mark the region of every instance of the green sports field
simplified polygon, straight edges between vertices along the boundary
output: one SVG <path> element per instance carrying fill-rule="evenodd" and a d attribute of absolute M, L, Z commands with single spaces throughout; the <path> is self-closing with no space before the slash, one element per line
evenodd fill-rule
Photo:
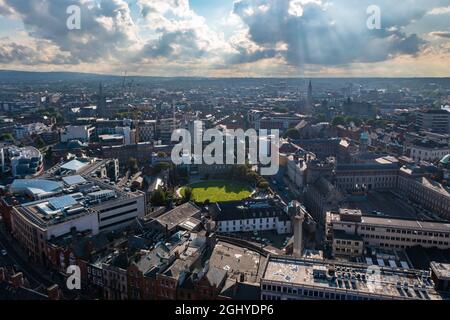
<path fill-rule="evenodd" d="M 252 193 L 252 189 L 248 185 L 241 183 L 233 181 L 220 181 L 217 180 L 213 181 L 208 181 L 196 183 L 188 185 L 193 191 L 193 200 L 196 202 L 203 202 L 208 199 L 211 203 L 218 202 L 229 201 L 242 200 L 249 197 Z M 185 186 L 181 190 L 181 195 L 184 195 Z"/>

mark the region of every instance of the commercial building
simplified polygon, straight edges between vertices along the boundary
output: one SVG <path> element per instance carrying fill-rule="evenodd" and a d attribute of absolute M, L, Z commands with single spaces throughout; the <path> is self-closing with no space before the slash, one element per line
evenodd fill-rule
<path fill-rule="evenodd" d="M 326 233 L 327 241 L 333 246 L 333 254 L 336 256 L 362 256 L 365 248 L 369 247 L 380 248 L 387 248 L 395 250 L 401 250 L 409 247 L 420 246 L 427 248 L 450 249 L 450 226 L 447 222 L 429 221 L 420 221 L 413 219 L 402 219 L 389 217 L 375 216 L 363 216 L 361 210 L 343 209 L 339 209 L 339 212 L 328 212 L 326 218 Z"/>
<path fill-rule="evenodd" d="M 375 268 L 364 265 L 331 261 L 312 260 L 278 256 L 270 256 L 266 265 L 261 281 L 261 300 L 268 300 L 442 300 L 441 296 L 434 288 L 429 271 L 408 270 L 393 268 Z"/>
<path fill-rule="evenodd" d="M 305 194 L 305 203 L 310 213 L 316 222 L 320 224 L 324 224 L 326 212 L 337 208 L 342 199 L 342 195 L 336 187 L 330 182 L 326 178 L 321 177 L 316 181 L 312 184 L 307 186 Z"/>
<path fill-rule="evenodd" d="M 39 150 L 33 147 L 26 147 L 22 148 L 9 148 L 9 156 L 11 168 L 11 172 L 14 177 L 33 177 L 39 175 L 43 170 L 43 157 Z"/>
<path fill-rule="evenodd" d="M 431 277 L 436 284 L 436 289 L 441 292 L 449 293 L 450 291 L 450 264 L 441 263 L 433 261 L 430 265 L 432 274 Z"/>
<path fill-rule="evenodd" d="M 417 126 L 421 128 L 422 130 L 431 131 L 438 133 L 450 133 L 450 112 L 447 110 L 424 110 L 418 112 L 416 116 L 416 122 Z"/>
<path fill-rule="evenodd" d="M 407 167 L 401 167 L 398 182 L 398 191 L 411 201 L 420 205 L 426 209 L 437 214 L 444 219 L 450 219 L 450 189 L 447 187 L 437 182 L 431 180 L 425 177 L 415 177 L 413 170 Z"/>
<path fill-rule="evenodd" d="M 342 191 L 349 191 L 365 189 L 366 190 L 379 190 L 396 188 L 397 184 L 399 169 L 399 163 L 393 162 L 380 158 L 373 163 L 337 164 L 335 174 L 335 186 Z"/>
<path fill-rule="evenodd" d="M 141 121 L 136 121 L 134 124 L 136 128 L 137 143 L 138 142 L 149 142 L 153 141 L 156 136 L 156 132 L 157 122 L 156 120 L 139 120 Z"/>
<path fill-rule="evenodd" d="M 427 140 L 421 140 L 419 141 L 415 141 L 410 147 L 409 155 L 415 162 L 426 161 L 434 162 L 438 161 L 448 154 L 450 153 L 450 145 L 447 143 L 443 143 L 435 142 Z"/>
<path fill-rule="evenodd" d="M 101 149 L 101 154 L 103 158 L 113 158 L 118 159 L 120 163 L 125 164 L 127 163 L 130 157 L 136 158 L 139 163 L 148 163 L 151 161 L 153 152 L 155 152 L 155 148 L 152 142 L 143 142 L 136 144 L 129 145 L 109 146 L 103 146 Z"/>
<path fill-rule="evenodd" d="M 95 130 L 95 127 L 92 127 L 87 125 L 81 126 L 76 126 L 70 125 L 65 127 L 65 131 L 61 134 L 61 142 L 65 143 L 74 140 L 78 140 L 82 142 L 89 142 Z"/>
<path fill-rule="evenodd" d="M 25 249 L 33 259 L 44 262 L 46 241 L 56 237 L 76 231 L 90 231 L 94 236 L 102 231 L 110 231 L 126 227 L 133 223 L 136 219 L 145 215 L 146 211 L 145 203 L 145 194 L 141 192 L 128 192 L 121 189 L 111 179 L 105 179 L 106 175 L 101 178 L 98 177 L 97 172 L 107 170 L 104 166 L 106 160 L 94 161 L 89 166 L 89 170 L 85 169 L 82 175 L 66 175 L 54 180 L 20 180 L 12 184 L 10 191 L 14 196 L 30 195 L 37 200 L 16 205 L 11 212 L 11 224 L 12 234 Z M 54 169 L 53 174 L 60 174 L 64 165 Z M 53 175 L 48 172 L 49 178 Z"/>

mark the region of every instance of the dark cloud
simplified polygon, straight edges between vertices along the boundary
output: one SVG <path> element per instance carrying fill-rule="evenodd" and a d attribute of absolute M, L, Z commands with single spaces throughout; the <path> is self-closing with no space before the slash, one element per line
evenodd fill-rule
<path fill-rule="evenodd" d="M 197 39 L 198 37 L 195 30 L 176 30 L 178 31 L 167 32 L 163 32 L 160 38 L 156 41 L 152 41 L 145 45 L 140 54 L 144 57 L 151 57 L 181 59 L 200 57 L 207 53 L 207 51 L 201 48 L 198 44 Z"/>
<path fill-rule="evenodd" d="M 72 62 L 95 62 L 119 55 L 124 50 L 135 43 L 135 30 L 128 5 L 124 0 L 103 0 L 98 3 L 94 1 L 70 0 L 30 0 L 26 1 L 20 0 L 3 0 L 4 11 L 12 12 L 22 20 L 30 36 L 37 39 L 44 39 L 59 47 L 60 51 L 69 53 L 72 57 Z M 66 25 L 68 15 L 65 10 L 72 5 L 78 5 L 81 9 L 81 30 L 69 30 Z"/>

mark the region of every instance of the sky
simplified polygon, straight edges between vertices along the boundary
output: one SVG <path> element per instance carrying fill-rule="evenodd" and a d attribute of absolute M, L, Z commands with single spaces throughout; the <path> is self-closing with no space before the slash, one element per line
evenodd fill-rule
<path fill-rule="evenodd" d="M 69 71 L 116 74 L 160 76 L 256 77 L 450 77 L 450 0 L 188 0 L 0 0 L 0 69 L 35 71 Z M 66 9 L 74 4 L 80 8 L 80 29 L 67 28 L 67 22 L 76 21 Z M 375 19 L 373 5 L 379 9 L 380 27 L 373 28 Z"/>

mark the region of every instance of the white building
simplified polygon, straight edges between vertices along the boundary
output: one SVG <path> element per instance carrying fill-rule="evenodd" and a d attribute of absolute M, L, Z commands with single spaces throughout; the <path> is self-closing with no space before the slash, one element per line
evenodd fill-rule
<path fill-rule="evenodd" d="M 303 159 L 299 159 L 298 157 L 290 156 L 287 159 L 287 173 L 289 178 L 295 185 L 298 189 L 299 192 L 303 192 L 303 190 L 306 186 L 306 178 L 307 162 Z"/>
<path fill-rule="evenodd" d="M 433 141 L 420 141 L 411 146 L 410 152 L 410 156 L 415 162 L 426 161 L 433 162 L 438 161 L 448 154 L 450 153 L 450 147 L 448 144 L 432 142 Z"/>
<path fill-rule="evenodd" d="M 267 200 L 232 201 L 232 202 L 217 203 L 210 206 L 211 216 L 216 223 L 217 231 L 221 233 L 253 232 L 274 230 L 279 234 L 286 234 L 292 232 L 291 221 L 285 206 L 279 201 L 271 199 Z"/>
<path fill-rule="evenodd" d="M 83 142 L 89 142 L 92 135 L 95 129 L 95 127 L 87 126 L 88 125 L 82 126 L 74 126 L 70 125 L 65 128 L 65 130 L 61 135 L 61 142 L 65 143 L 74 140 L 79 140 Z"/>

